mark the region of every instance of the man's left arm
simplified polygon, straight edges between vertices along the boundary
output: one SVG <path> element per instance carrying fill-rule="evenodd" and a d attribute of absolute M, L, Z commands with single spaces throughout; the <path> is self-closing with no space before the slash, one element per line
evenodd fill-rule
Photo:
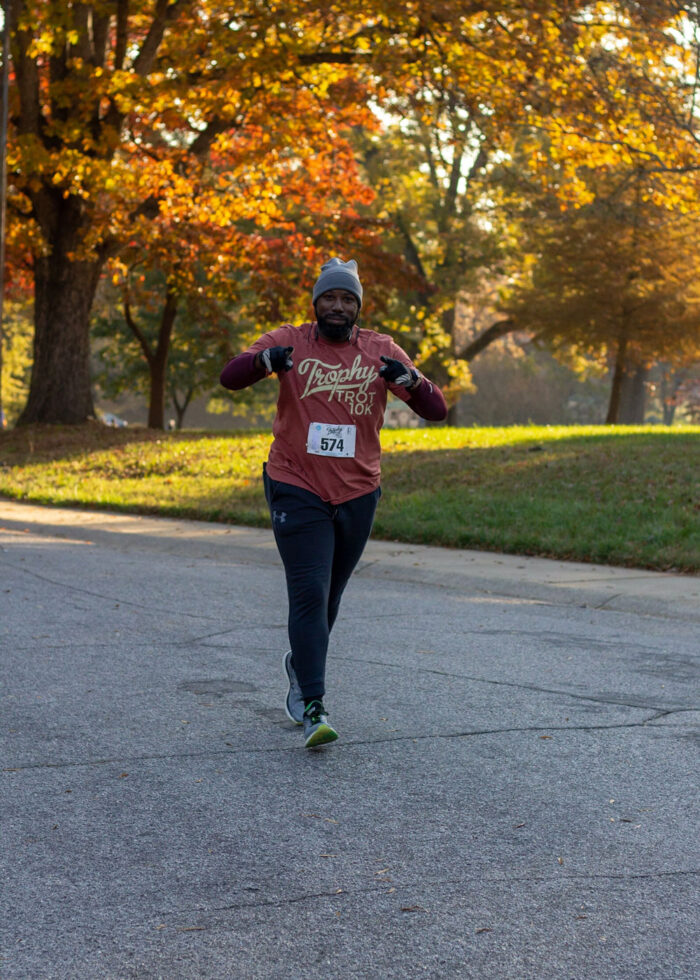
<path fill-rule="evenodd" d="M 387 384 L 393 386 L 395 390 L 415 413 L 428 421 L 443 421 L 447 415 L 447 405 L 440 389 L 417 371 L 406 354 L 397 347 L 396 352 L 402 354 L 402 359 L 382 356 L 381 359 L 384 365 L 379 372 Z"/>
<path fill-rule="evenodd" d="M 443 394 L 439 388 L 420 374 L 414 386 L 407 389 L 409 397 L 406 403 L 416 414 L 428 421 L 443 421 L 447 416 L 447 406 Z"/>

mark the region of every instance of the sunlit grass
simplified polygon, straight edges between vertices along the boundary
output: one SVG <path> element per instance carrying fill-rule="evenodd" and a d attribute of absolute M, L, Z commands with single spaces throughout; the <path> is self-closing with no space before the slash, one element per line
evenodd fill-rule
<path fill-rule="evenodd" d="M 486 429 L 433 427 L 383 431 L 383 497 L 375 525 L 374 536 L 388 539 L 666 569 L 700 571 L 700 427 L 669 429 L 654 427 L 516 427 Z M 144 429 L 114 430 L 96 426 L 24 428 L 0 434 L 0 493 L 16 499 L 269 526 L 260 475 L 272 439 L 270 433 L 158 433 Z"/>

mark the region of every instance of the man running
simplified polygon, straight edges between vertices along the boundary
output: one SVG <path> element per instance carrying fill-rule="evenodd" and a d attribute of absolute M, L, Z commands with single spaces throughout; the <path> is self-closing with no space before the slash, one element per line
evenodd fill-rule
<path fill-rule="evenodd" d="M 328 642 L 344 589 L 368 541 L 380 494 L 380 430 L 383 424 L 388 390 L 405 402 L 421 418 L 441 422 L 448 413 L 442 392 L 416 370 L 407 354 L 387 335 L 357 326 L 363 295 L 356 262 L 332 258 L 324 264 L 311 294 L 317 320 L 298 327 L 286 324 L 261 336 L 254 344 L 227 364 L 220 377 L 222 386 L 238 391 L 276 372 L 280 385 L 273 430 L 274 440 L 262 474 L 276 542 L 285 570 L 289 603 L 288 630 L 291 649 L 283 656 L 288 684 L 285 709 L 289 719 L 304 727 L 305 745 L 310 748 L 337 739 L 323 703 Z"/>

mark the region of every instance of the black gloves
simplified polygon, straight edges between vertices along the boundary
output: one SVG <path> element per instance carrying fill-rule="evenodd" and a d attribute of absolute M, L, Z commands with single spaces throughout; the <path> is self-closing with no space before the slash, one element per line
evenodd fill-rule
<path fill-rule="evenodd" d="M 384 356 L 380 356 L 385 365 L 379 371 L 380 376 L 388 383 L 400 385 L 408 389 L 413 388 L 417 383 L 420 377 L 416 370 L 407 366 L 402 362 L 396 359 L 391 358 Z"/>
<path fill-rule="evenodd" d="M 289 370 L 293 367 L 293 361 L 291 355 L 293 347 L 274 346 L 263 350 L 260 354 L 260 360 L 268 375 L 274 372 L 279 373 Z"/>

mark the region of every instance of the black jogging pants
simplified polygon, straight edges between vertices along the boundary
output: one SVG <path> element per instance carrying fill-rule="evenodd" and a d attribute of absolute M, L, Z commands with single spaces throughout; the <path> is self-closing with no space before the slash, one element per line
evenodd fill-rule
<path fill-rule="evenodd" d="M 289 604 L 288 629 L 293 664 L 304 698 L 321 697 L 325 694 L 325 666 L 330 632 L 336 619 L 343 591 L 361 556 L 370 534 L 377 504 L 381 495 L 380 489 L 338 505 L 330 504 L 311 492 L 299 487 L 271 479 L 264 470 L 263 475 L 266 498 L 269 506 L 276 543 L 285 569 Z"/>

